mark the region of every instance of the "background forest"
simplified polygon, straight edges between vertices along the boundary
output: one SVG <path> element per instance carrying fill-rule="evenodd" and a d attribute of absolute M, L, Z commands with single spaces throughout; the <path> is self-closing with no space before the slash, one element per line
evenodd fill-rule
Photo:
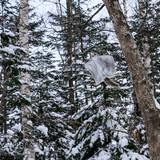
<path fill-rule="evenodd" d="M 20 45 L 20 2 L 16 0 L 0 0 L 0 106 L 0 160 L 21 160 L 25 157 L 24 146 L 34 149 L 36 160 L 143 160 L 149 160 L 149 154 L 146 131 L 141 112 L 132 84 L 127 64 L 106 9 L 101 1 L 91 4 L 92 0 L 60 0 L 40 1 L 36 4 L 29 1 L 29 24 L 28 29 L 30 57 L 28 63 L 22 59 L 26 51 Z M 147 58 L 152 61 L 147 69 L 152 83 L 152 88 L 153 94 L 160 104 L 160 2 L 148 0 L 135 0 L 134 7 L 131 7 L 130 2 L 123 0 L 120 3 L 138 47 L 139 48 L 144 65 L 148 62 Z M 109 87 L 102 83 L 95 87 L 94 80 L 89 73 L 84 67 L 84 63 L 88 61 L 92 56 L 97 53 L 101 55 L 105 54 L 113 56 L 116 63 L 117 76 L 113 79 L 121 85 L 117 88 Z M 30 74 L 30 98 L 24 97 L 20 92 L 23 82 L 20 76 L 22 72 Z M 25 104 L 29 109 L 28 120 L 24 127 L 22 109 Z M 23 137 L 24 132 L 23 128 L 27 128 L 27 137 L 31 137 L 35 144 Z M 43 11 L 47 11 L 42 16 Z"/>

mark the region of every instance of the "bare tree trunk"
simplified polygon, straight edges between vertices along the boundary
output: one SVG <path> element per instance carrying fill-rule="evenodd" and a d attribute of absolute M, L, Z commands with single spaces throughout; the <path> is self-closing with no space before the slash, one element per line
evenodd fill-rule
<path fill-rule="evenodd" d="M 81 11 L 80 0 L 78 0 L 78 7 L 80 19 L 79 20 L 80 24 L 79 22 L 80 35 L 79 40 L 80 38 L 80 50 L 83 54 L 84 50 L 84 46 L 83 33 L 84 28 L 85 30 L 84 25 L 82 28 L 83 23 L 82 22 L 82 15 Z M 85 104 L 88 105 L 88 98 L 86 93 L 85 96 Z M 83 55 L 82 59 L 84 63 L 85 61 L 85 57 Z M 84 86 L 85 90 L 87 90 L 87 86 L 85 83 Z M 85 81 L 85 77 L 83 77 L 83 81 Z M 85 24 L 87 25 L 89 21 Z"/>
<path fill-rule="evenodd" d="M 144 66 L 146 69 L 148 73 L 149 73 L 149 72 L 151 68 L 150 64 L 151 60 L 150 54 L 149 51 L 149 46 L 148 39 L 147 35 L 143 35 L 143 37 L 141 41 L 142 41 L 142 50 L 143 48 L 142 52 L 144 59 Z M 147 11 L 148 7 L 146 3 L 148 3 L 144 0 L 138 0 L 139 10 L 139 17 L 141 22 L 141 26 L 140 30 L 143 30 L 146 25 L 146 23 Z"/>
<path fill-rule="evenodd" d="M 0 116 L 2 119 L 2 124 L 1 122 L 2 125 L 1 130 L 5 135 L 7 132 L 7 117 L 6 110 L 7 112 L 6 107 L 6 103 L 7 91 L 7 87 L 5 83 L 5 77 L 4 79 L 3 82 L 3 87 L 1 99 L 0 108 L 0 112 L 1 116 Z M 6 77 L 5 76 L 5 75 L 2 76 Z"/>
<path fill-rule="evenodd" d="M 2 133 L 7 134 L 7 103 L 6 105 L 7 101 L 6 99 L 7 97 L 7 87 L 6 83 L 10 75 L 10 71 L 7 69 L 5 69 L 9 66 L 6 66 L 2 61 L 1 63 L 1 67 L 0 78 L 2 89 L 1 93 L 2 93 L 1 97 L 0 98 L 0 118 L 2 118 L 2 124 L 1 122 L 2 126 L 1 129 Z M 2 1 L 1 3 L 2 9 L 1 7 L 2 12 L 1 19 L 1 31 L 2 29 L 1 37 L 1 41 L 2 47 L 6 47 L 8 44 L 6 40 L 6 35 L 4 33 L 5 25 L 4 27 L 5 21 L 4 11 L 5 9 L 5 1 Z M 3 60 L 5 58 L 3 54 L 2 57 Z M 6 137 L 5 140 L 6 142 Z"/>
<path fill-rule="evenodd" d="M 151 92 L 151 88 L 150 87 L 147 73 L 143 65 L 142 60 L 140 56 L 140 53 L 132 36 L 125 18 L 119 3 L 118 0 L 103 0 L 106 6 L 113 23 L 116 33 L 120 43 L 121 47 L 126 59 L 128 67 L 130 71 L 131 76 L 133 85 L 139 105 L 141 108 L 147 131 L 147 133 L 149 148 L 150 156 L 151 160 L 159 160 L 160 154 L 160 120 L 159 111 L 157 107 L 156 106 L 155 101 Z"/>
<path fill-rule="evenodd" d="M 24 148 L 24 160 L 28 160 L 30 159 L 34 160 L 35 159 L 34 146 L 34 141 L 31 135 L 30 131 L 31 129 L 28 122 L 29 122 L 29 118 L 31 117 L 31 112 L 28 105 L 27 104 L 23 104 L 22 109 L 22 124 L 23 130 Z M 28 28 L 28 0 L 21 0 L 20 3 L 20 42 L 20 46 L 25 49 L 25 55 L 22 56 L 22 60 L 26 65 L 29 61 L 29 47 Z M 27 72 L 21 72 L 21 76 L 20 78 L 22 83 L 20 92 L 23 98 L 29 101 L 30 99 L 30 74 Z M 28 66 L 27 69 L 29 68 Z"/>
<path fill-rule="evenodd" d="M 3 130 L 3 114 L 2 109 L 3 111 L 2 99 L 3 95 L 2 97 L 3 91 L 1 91 L 0 94 L 1 95 L 0 102 L 0 131 L 2 134 Z M 1 83 L 0 84 L 2 84 L 2 68 L 0 71 L 0 81 Z"/>
<path fill-rule="evenodd" d="M 70 68 L 69 75 L 68 73 L 69 77 L 69 84 L 70 92 L 69 99 L 70 103 L 74 103 L 74 96 L 73 85 L 73 81 L 72 77 L 73 79 L 72 75 L 73 76 L 72 68 L 71 64 L 72 66 L 72 22 L 71 24 L 72 18 L 72 0 L 66 0 L 67 12 L 68 25 L 67 27 L 68 37 L 67 41 L 68 39 L 67 46 L 67 52 L 69 57 L 68 60 L 68 65 Z"/>
<path fill-rule="evenodd" d="M 7 107 L 6 103 L 7 93 L 7 85 L 5 84 L 6 82 L 6 73 L 4 73 L 4 81 L 2 95 L 1 99 L 1 103 L 2 107 L 1 106 L 3 113 L 3 121 L 4 119 L 3 124 L 3 130 L 4 132 L 2 133 L 7 134 Z"/>

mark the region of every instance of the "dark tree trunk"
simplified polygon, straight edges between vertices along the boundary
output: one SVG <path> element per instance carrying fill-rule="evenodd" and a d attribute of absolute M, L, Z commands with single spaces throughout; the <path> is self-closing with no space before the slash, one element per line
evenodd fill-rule
<path fill-rule="evenodd" d="M 73 79 L 72 75 L 73 76 L 72 68 L 71 64 L 72 66 L 72 0 L 68 0 L 66 1 L 67 11 L 67 17 L 68 21 L 67 32 L 68 36 L 67 43 L 67 48 L 68 58 L 69 56 L 68 61 L 68 66 L 70 66 L 70 70 L 68 74 L 69 78 L 69 89 L 70 87 L 69 99 L 70 103 L 74 103 L 74 96 L 73 85 L 73 81 L 72 77 Z"/>
<path fill-rule="evenodd" d="M 0 112 L 1 124 L 0 122 L 1 126 L 1 132 L 5 134 L 7 134 L 7 106 L 6 104 L 7 100 L 6 102 L 7 94 L 7 87 L 6 82 L 9 77 L 10 73 L 10 72 L 6 70 L 6 67 L 3 62 L 2 62 L 1 63 L 1 67 L 2 67 L 0 75 L 0 79 L 2 87 L 2 91 L 1 92 L 2 94 L 0 100 Z M 5 3 L 3 0 L 1 3 L 2 8 L 1 25 L 2 32 L 1 35 L 1 41 L 2 47 L 6 47 L 8 45 L 6 34 L 5 36 L 4 31 L 5 27 L 4 29 L 5 19 L 4 13 L 5 7 L 4 8 L 5 4 Z M 3 61 L 4 57 L 2 54 L 2 61 Z"/>

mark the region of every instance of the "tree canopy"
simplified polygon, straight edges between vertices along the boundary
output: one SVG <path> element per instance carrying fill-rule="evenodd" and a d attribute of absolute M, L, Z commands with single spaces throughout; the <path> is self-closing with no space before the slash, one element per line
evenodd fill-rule
<path fill-rule="evenodd" d="M 25 16 L 25 14 L 20 14 L 25 7 L 20 7 L 20 1 L 0 0 L 0 17 L 0 160 L 19 160 L 23 159 L 27 160 L 27 149 L 32 149 L 34 155 L 32 159 L 41 160 L 119 160 L 131 159 L 146 160 L 152 159 L 155 160 L 159 150 L 157 145 L 160 143 L 158 138 L 160 122 L 158 118 L 159 113 L 160 93 L 159 71 L 160 57 L 159 29 L 160 27 L 160 2 L 148 0 L 138 0 L 133 8 L 125 0 L 119 5 L 118 0 L 104 0 L 96 3 L 90 0 L 66 0 L 36 1 L 37 5 L 29 0 L 29 8 L 27 11 L 28 24 L 23 25 L 21 16 Z M 100 57 L 112 57 L 113 62 L 113 74 L 104 76 L 116 83 L 118 87 L 108 86 L 111 81 L 102 81 L 96 85 L 94 79 L 87 69 L 95 71 L 93 60 L 97 54 Z M 28 52 L 22 45 L 23 32 L 29 40 L 23 44 L 28 46 Z M 28 77 L 28 82 L 23 79 L 22 73 Z M 29 88 L 22 93 L 23 85 Z M 101 60 L 97 65 L 106 66 L 109 64 L 103 65 Z M 27 112 L 24 113 L 24 106 L 27 106 Z M 152 148 L 154 144 L 157 146 L 156 151 Z M 94 76 L 95 78 L 100 71 L 97 71 Z M 24 32 L 27 28 L 28 32 Z M 115 68 L 117 76 L 115 76 Z M 27 97 L 24 93 L 28 93 Z"/>

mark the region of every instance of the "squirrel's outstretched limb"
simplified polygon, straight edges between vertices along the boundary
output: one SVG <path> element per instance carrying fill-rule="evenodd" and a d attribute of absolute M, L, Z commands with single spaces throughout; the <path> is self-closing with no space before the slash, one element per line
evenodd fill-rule
<path fill-rule="evenodd" d="M 114 81 L 113 80 L 109 78 L 105 78 L 104 81 L 105 84 L 109 86 L 116 87 L 118 87 L 120 85 Z"/>

